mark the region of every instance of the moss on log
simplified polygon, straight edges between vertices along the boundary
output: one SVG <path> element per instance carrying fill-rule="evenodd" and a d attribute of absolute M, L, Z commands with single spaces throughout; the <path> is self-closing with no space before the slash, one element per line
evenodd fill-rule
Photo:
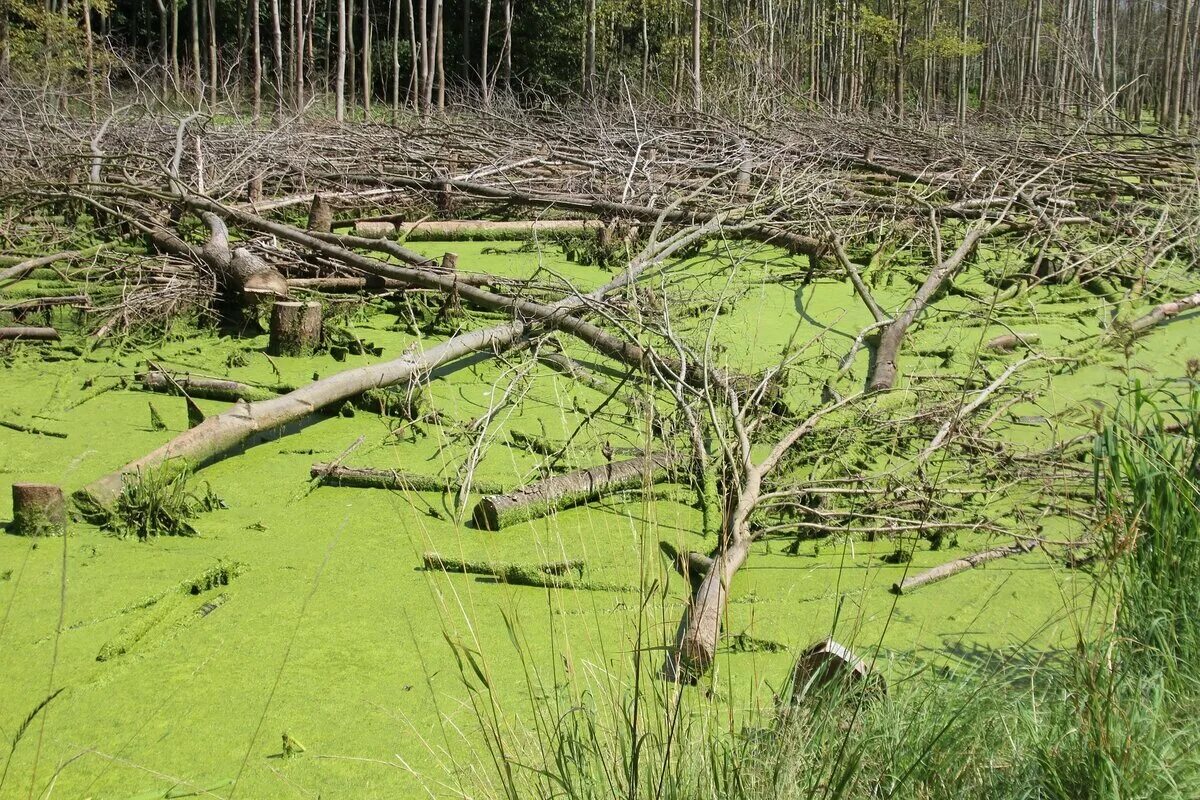
<path fill-rule="evenodd" d="M 458 492 L 464 483 L 460 480 L 393 470 L 345 467 L 333 464 L 317 463 L 310 467 L 310 476 L 330 485 L 359 488 L 374 488 L 394 490 L 451 492 Z M 471 490 L 478 493 L 503 493 L 504 489 L 500 484 L 486 481 L 473 481 L 470 485 Z"/>
<path fill-rule="evenodd" d="M 55 536 L 65 534 L 68 520 L 65 495 L 58 485 L 30 483 L 17 483 L 12 485 L 13 521 L 9 531 L 17 535 L 32 536 Z"/>

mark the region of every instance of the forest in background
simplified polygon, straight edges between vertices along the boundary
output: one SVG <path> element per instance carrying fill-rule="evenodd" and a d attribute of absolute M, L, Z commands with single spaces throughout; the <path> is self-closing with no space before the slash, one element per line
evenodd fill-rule
<path fill-rule="evenodd" d="M 1152 122 L 1174 132 L 1188 128 L 1200 98 L 1200 11 L 1195 0 L 698 0 L 533 0 L 187 0 L 2 0 L 0 7 L 0 79 L 57 88 L 86 81 L 92 93 L 136 86 L 176 103 L 243 108 L 256 117 L 321 107 L 340 117 L 408 108 L 428 113 L 456 104 L 488 108 L 498 95 L 530 105 L 573 97 L 665 101 L 680 108 L 755 107 L 781 101 L 837 112 L 956 119 L 961 125 L 971 115 L 1029 118 L 1086 117 L 1132 126 Z"/>

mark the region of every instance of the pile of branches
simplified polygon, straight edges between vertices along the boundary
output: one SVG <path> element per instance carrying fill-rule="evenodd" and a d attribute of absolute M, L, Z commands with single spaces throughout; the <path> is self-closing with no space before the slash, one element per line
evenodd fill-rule
<path fill-rule="evenodd" d="M 997 295 L 979 298 L 980 314 L 1044 282 L 1073 278 L 1103 284 L 1114 306 L 1163 287 L 1147 285 L 1154 264 L 1194 253 L 1197 231 L 1196 170 L 1192 145 L 1172 140 L 1041 129 L 1017 135 L 986 131 L 952 141 L 927 130 L 800 116 L 773 120 L 769 131 L 640 113 L 625 124 L 548 113 L 393 126 L 300 124 L 264 130 L 190 115 L 173 119 L 127 107 L 94 124 L 17 104 L 0 110 L 0 160 L 21 185 L 8 188 L 5 205 L 14 220 L 44 220 L 46 214 L 87 214 L 97 231 L 142 245 L 141 263 L 159 265 L 138 287 L 170 281 L 170 270 L 190 272 L 193 287 L 211 287 L 210 301 L 252 320 L 263 298 L 288 296 L 302 281 L 361 280 L 362 288 L 427 292 L 504 317 L 494 325 L 462 331 L 423 351 L 340 373 L 275 397 L 237 404 L 81 490 L 92 502 L 107 503 L 119 496 L 126 477 L 176 458 L 199 464 L 230 452 L 251 437 L 377 388 L 426 382 L 436 367 L 472 352 L 500 352 L 554 335 L 573 338 L 600 356 L 635 371 L 672 405 L 669 457 L 683 452 L 716 547 L 688 603 L 664 674 L 694 681 L 714 659 L 730 585 L 757 541 L 781 525 L 805 524 L 825 532 L 850 525 L 881 536 L 948 525 L 988 531 L 985 521 L 960 522 L 924 476 L 924 465 L 953 446 L 976 455 L 961 484 L 976 482 L 983 463 L 1002 484 L 1015 457 L 967 423 L 973 414 L 1007 393 L 1015 375 L 1042 356 L 1031 353 L 951 402 L 936 402 L 891 422 L 921 439 L 902 476 L 855 489 L 852 474 L 815 479 L 803 448 L 831 425 L 861 430 L 889 416 L 886 397 L 895 385 L 906 334 L 986 244 L 1031 257 L 1007 274 L 986 276 Z M 799 283 L 817 273 L 845 277 L 873 319 L 823 381 L 825 399 L 813 408 L 789 408 L 786 386 L 815 342 L 795 343 L 770 368 L 747 376 L 719 366 L 710 344 L 683 335 L 669 298 L 652 302 L 646 278 L 662 274 L 663 264 L 713 238 L 762 241 L 807 258 Z M 341 233 L 316 211 L 332 203 L 342 221 L 397 216 L 585 217 L 639 228 L 637 244 L 605 285 L 586 294 L 560 282 L 503 281 L 452 261 L 430 259 L 396 241 Z M 902 253 L 922 274 L 899 309 L 884 309 L 867 280 L 882 261 Z M 1200 302 L 1200 295 L 1174 296 L 1125 328 L 1138 333 Z M 871 364 L 863 382 L 847 381 L 863 348 Z M 131 273 L 126 260 L 106 266 L 106 285 Z M 819 502 L 841 492 L 856 499 L 849 511 Z M 135 287 L 109 313 L 138 297 Z M 1061 460 L 1061 451 L 1028 456 Z"/>

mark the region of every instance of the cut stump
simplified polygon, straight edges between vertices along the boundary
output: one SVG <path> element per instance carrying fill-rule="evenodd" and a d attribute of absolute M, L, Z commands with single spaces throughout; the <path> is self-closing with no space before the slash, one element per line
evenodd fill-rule
<path fill-rule="evenodd" d="M 279 356 L 309 356 L 321 345 L 322 313 L 320 304 L 315 302 L 304 302 L 284 301 L 274 303 L 270 327 L 269 354 Z"/>
<path fill-rule="evenodd" d="M 66 501 L 61 487 L 52 484 L 18 483 L 12 485 L 13 521 L 10 531 L 14 534 L 28 536 L 57 536 L 65 533 L 68 519 Z"/>
<path fill-rule="evenodd" d="M 848 689 L 861 687 L 875 690 L 881 694 L 886 693 L 886 684 L 881 675 L 873 671 L 869 665 L 850 650 L 831 638 L 814 643 L 800 654 L 792 671 L 791 703 L 796 703 L 812 692 L 835 682 Z"/>

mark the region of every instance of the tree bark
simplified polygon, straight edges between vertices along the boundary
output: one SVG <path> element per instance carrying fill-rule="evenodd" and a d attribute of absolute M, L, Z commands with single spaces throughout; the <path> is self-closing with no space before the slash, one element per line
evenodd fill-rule
<path fill-rule="evenodd" d="M 0 340 L 58 341 L 60 337 L 56 329 L 49 327 L 8 326 L 0 328 Z"/>
<path fill-rule="evenodd" d="M 57 485 L 29 483 L 14 483 L 11 488 L 12 493 L 13 519 L 10 529 L 13 534 L 28 536 L 57 536 L 66 533 L 68 519 L 66 502 L 63 490 Z"/>
<path fill-rule="evenodd" d="M 1013 545 L 998 547 L 943 564 L 913 576 L 908 577 L 893 585 L 891 591 L 896 594 L 910 593 L 920 587 L 946 578 L 992 560 L 1030 552 L 1037 544 L 1032 541 L 1022 541 Z"/>
<path fill-rule="evenodd" d="M 456 478 L 444 478 L 394 470 L 345 467 L 333 464 L 317 463 L 310 468 L 310 477 L 327 484 L 357 488 L 374 488 L 399 491 L 458 492 L 463 486 L 463 482 Z M 470 491 L 481 494 L 503 493 L 505 489 L 500 483 L 472 480 L 470 484 Z"/>
<path fill-rule="evenodd" d="M 575 506 L 620 490 L 640 486 L 646 481 L 657 482 L 667 478 L 669 469 L 677 460 L 667 455 L 659 454 L 624 461 L 608 463 L 553 477 L 517 490 L 507 495 L 494 495 L 483 498 L 476 506 L 473 515 L 474 524 L 481 529 L 495 531 L 516 524 L 545 516 L 555 511 Z"/>
<path fill-rule="evenodd" d="M 308 357 L 321 345 L 322 327 L 322 313 L 321 304 L 314 302 L 290 302 L 278 301 L 273 304 L 270 326 L 270 334 L 268 351 L 272 356 Z"/>

